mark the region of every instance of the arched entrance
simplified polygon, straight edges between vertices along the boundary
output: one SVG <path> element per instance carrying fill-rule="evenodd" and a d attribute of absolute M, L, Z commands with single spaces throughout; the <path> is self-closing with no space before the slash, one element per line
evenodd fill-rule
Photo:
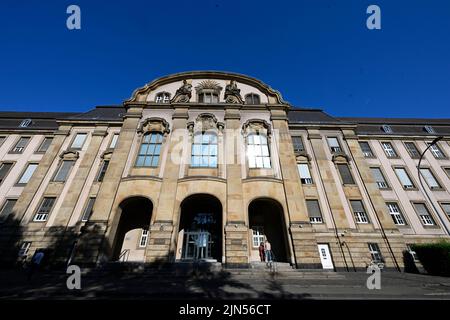
<path fill-rule="evenodd" d="M 112 261 L 145 261 L 145 250 L 149 237 L 149 227 L 153 208 L 153 204 L 149 199 L 142 197 L 134 197 L 124 200 L 119 206 L 121 212 L 114 242 Z"/>
<path fill-rule="evenodd" d="M 277 201 L 270 199 L 261 198 L 252 201 L 249 206 L 248 210 L 249 218 L 249 233 L 250 261 L 260 261 L 258 247 L 260 243 L 267 239 L 271 244 L 275 260 L 279 262 L 289 262 L 288 239 L 285 224 L 282 206 Z"/>
<path fill-rule="evenodd" d="M 177 246 L 177 260 L 186 261 L 193 261 L 197 260 L 222 262 L 222 207 L 221 203 L 216 197 L 206 194 L 196 194 L 188 197 L 181 203 L 180 212 L 179 230 Z"/>

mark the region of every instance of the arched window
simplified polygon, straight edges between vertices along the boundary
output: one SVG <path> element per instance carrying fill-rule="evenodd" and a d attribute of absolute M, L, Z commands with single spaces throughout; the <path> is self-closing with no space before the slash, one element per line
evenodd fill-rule
<path fill-rule="evenodd" d="M 150 132 L 143 135 L 142 141 L 136 161 L 136 167 L 157 167 L 159 162 L 161 147 L 163 139 L 163 135 L 158 132 Z"/>
<path fill-rule="evenodd" d="M 156 103 L 169 103 L 170 101 L 170 94 L 167 92 L 161 92 L 157 94 L 155 100 Z"/>
<path fill-rule="evenodd" d="M 260 104 L 260 99 L 259 95 L 258 95 L 254 93 L 250 93 L 245 96 L 245 102 L 246 104 L 255 105 Z"/>
<path fill-rule="evenodd" d="M 218 103 L 219 101 L 219 96 L 217 93 L 210 91 L 212 92 L 205 92 L 199 93 L 199 102 L 202 103 Z"/>
<path fill-rule="evenodd" d="M 203 132 L 194 135 L 194 140 L 192 145 L 191 164 L 194 167 L 208 167 L 217 168 L 217 156 L 218 152 L 217 147 L 217 136 L 215 133 L 211 133 Z"/>
<path fill-rule="evenodd" d="M 270 156 L 267 136 L 263 135 L 258 132 L 256 133 L 252 133 L 247 136 L 247 151 L 249 166 L 249 168 L 271 168 Z"/>

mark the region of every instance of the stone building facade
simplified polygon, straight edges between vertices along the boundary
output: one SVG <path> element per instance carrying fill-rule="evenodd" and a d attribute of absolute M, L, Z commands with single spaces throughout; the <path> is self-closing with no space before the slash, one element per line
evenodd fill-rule
<path fill-rule="evenodd" d="M 340 118 L 331 116 L 318 109 L 295 108 L 283 99 L 280 93 L 257 79 L 234 73 L 201 71 L 181 73 L 160 78 L 138 89 L 121 106 L 100 106 L 83 113 L 0 113 L 0 259 L 5 263 L 30 256 L 38 249 L 47 249 L 52 260 L 63 262 L 70 258 L 82 265 L 109 261 L 160 262 L 208 261 L 243 267 L 260 260 L 258 246 L 266 239 L 271 242 L 276 261 L 289 263 L 296 268 L 350 270 L 362 269 L 372 260 L 385 262 L 385 267 L 402 270 L 410 244 L 449 239 L 450 219 L 450 119 L 426 119 Z M 442 138 L 425 153 L 421 167 L 423 181 L 419 180 L 417 167 L 420 155 L 435 138 Z"/>

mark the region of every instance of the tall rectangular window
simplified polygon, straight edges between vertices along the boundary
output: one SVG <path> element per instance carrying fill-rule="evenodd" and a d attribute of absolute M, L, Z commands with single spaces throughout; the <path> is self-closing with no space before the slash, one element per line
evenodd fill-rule
<path fill-rule="evenodd" d="M 369 158 L 373 158 L 374 156 L 373 152 L 368 142 L 359 142 L 360 147 L 362 152 L 364 156 L 364 157 Z"/>
<path fill-rule="evenodd" d="M 149 230 L 147 229 L 142 229 L 141 235 L 139 243 L 139 247 L 143 248 L 146 247 L 148 240 Z"/>
<path fill-rule="evenodd" d="M 86 222 L 84 221 L 88 221 L 92 214 L 94 205 L 95 203 L 95 197 L 90 197 L 87 203 L 83 213 L 81 221 Z"/>
<path fill-rule="evenodd" d="M 113 134 L 113 136 L 109 147 L 110 149 L 114 149 L 116 146 L 119 135 L 120 134 Z"/>
<path fill-rule="evenodd" d="M 109 160 L 104 160 L 101 165 L 100 170 L 97 177 L 96 181 L 98 182 L 102 182 L 106 173 L 107 169 L 109 165 Z"/>
<path fill-rule="evenodd" d="M 440 189 L 441 187 L 440 185 L 434 176 L 432 172 L 429 168 L 422 168 L 421 167 L 420 172 L 422 176 L 425 180 L 430 188 L 431 189 Z"/>
<path fill-rule="evenodd" d="M 252 231 L 252 239 L 253 247 L 259 247 L 261 243 L 264 243 L 265 239 L 264 231 L 264 227 L 262 226 L 253 226 L 251 227 Z"/>
<path fill-rule="evenodd" d="M 38 209 L 34 218 L 34 221 L 41 222 L 46 221 L 50 212 L 53 207 L 56 198 L 52 197 L 44 197 Z"/>
<path fill-rule="evenodd" d="M 136 161 L 136 167 L 157 167 L 159 162 L 160 155 L 163 138 L 163 134 L 156 132 L 151 132 L 144 135 L 142 141 Z"/>
<path fill-rule="evenodd" d="M 6 137 L 4 136 L 0 136 L 0 147 L 1 147 L 6 139 Z"/>
<path fill-rule="evenodd" d="M 355 182 L 351 173 L 349 166 L 346 164 L 337 164 L 337 167 L 341 177 L 342 181 L 342 182 L 344 185 L 349 184 L 355 184 Z"/>
<path fill-rule="evenodd" d="M 405 220 L 399 207 L 397 203 L 391 202 L 387 202 L 389 203 L 386 203 L 388 210 L 393 220 L 396 225 L 405 225 Z"/>
<path fill-rule="evenodd" d="M 68 160 L 64 160 L 60 165 L 55 176 L 54 177 L 53 181 L 58 182 L 65 182 L 75 162 L 76 161 Z"/>
<path fill-rule="evenodd" d="M 0 210 L 0 221 L 2 221 L 6 219 L 13 211 L 13 208 L 17 201 L 17 199 L 7 199 L 3 205 Z"/>
<path fill-rule="evenodd" d="M 308 164 L 299 164 L 297 165 L 301 181 L 302 184 L 313 184 L 313 180 L 311 176 Z"/>
<path fill-rule="evenodd" d="M 350 202 L 354 215 L 356 223 L 365 224 L 369 222 L 366 212 L 363 205 L 362 201 L 358 200 L 351 200 Z"/>
<path fill-rule="evenodd" d="M 48 149 L 52 142 L 53 138 L 49 137 L 44 137 L 44 139 L 40 145 L 37 150 L 38 153 L 45 153 Z"/>
<path fill-rule="evenodd" d="M 438 145 L 439 144 L 435 144 L 431 146 L 430 149 L 431 152 L 436 159 L 445 159 L 446 157 L 445 155 Z M 427 143 L 428 147 L 431 143 Z"/>
<path fill-rule="evenodd" d="M 294 152 L 301 152 L 305 151 L 305 150 L 302 137 L 300 136 L 292 136 L 292 140 L 293 144 Z"/>
<path fill-rule="evenodd" d="M 342 152 L 342 150 L 338 140 L 336 137 L 329 137 L 327 138 L 328 144 L 330 148 L 331 153 L 338 153 Z"/>
<path fill-rule="evenodd" d="M 13 165 L 12 163 L 5 163 L 5 162 L 0 164 L 0 184 L 5 180 L 9 172 Z"/>
<path fill-rule="evenodd" d="M 404 144 L 406 148 L 406 149 L 411 157 L 411 158 L 415 159 L 420 158 L 420 153 L 416 146 L 414 142 L 405 142 Z"/>
<path fill-rule="evenodd" d="M 270 156 L 268 142 L 267 137 L 258 133 L 253 133 L 248 135 L 247 140 L 247 152 L 248 156 L 249 168 L 271 168 Z"/>
<path fill-rule="evenodd" d="M 371 167 L 373 168 L 370 168 L 375 181 L 379 189 L 385 189 L 389 188 L 389 186 L 380 168 L 375 167 Z"/>
<path fill-rule="evenodd" d="M 216 168 L 218 161 L 218 148 L 217 135 L 213 133 L 205 133 L 194 134 L 194 141 L 192 145 L 191 165 L 194 167 L 205 167 Z"/>
<path fill-rule="evenodd" d="M 381 263 L 384 262 L 380 249 L 377 243 L 368 243 L 368 246 L 371 257 L 373 262 L 377 263 Z"/>
<path fill-rule="evenodd" d="M 443 203 L 441 204 L 444 211 L 449 218 L 450 218 L 450 203 Z"/>
<path fill-rule="evenodd" d="M 385 153 L 388 158 L 397 158 L 398 156 L 394 148 L 390 142 L 382 142 L 382 146 Z"/>
<path fill-rule="evenodd" d="M 306 200 L 306 202 L 308 213 L 309 218 L 311 223 L 323 223 L 322 213 L 321 212 L 318 200 Z"/>
<path fill-rule="evenodd" d="M 27 255 L 31 246 L 31 242 L 27 241 L 28 242 L 22 242 L 22 243 L 19 250 L 18 255 L 20 257 L 28 256 Z"/>
<path fill-rule="evenodd" d="M 448 168 L 444 168 L 444 170 L 450 179 L 450 168 L 446 167 Z"/>
<path fill-rule="evenodd" d="M 404 188 L 405 189 L 414 189 L 415 187 L 406 170 L 407 169 L 401 168 L 396 168 L 394 169 L 400 181 Z"/>
<path fill-rule="evenodd" d="M 23 152 L 28 144 L 30 140 L 30 138 L 28 137 L 21 137 L 14 146 L 11 150 L 10 153 L 23 153 Z"/>
<path fill-rule="evenodd" d="M 82 148 L 87 137 L 87 134 L 85 133 L 77 133 L 71 145 L 71 149 L 74 149 L 78 150 L 82 149 Z"/>
<path fill-rule="evenodd" d="M 419 217 L 423 225 L 427 226 L 431 226 L 435 225 L 434 219 L 432 217 L 428 209 L 424 203 L 414 203 L 414 206 Z"/>
<path fill-rule="evenodd" d="M 34 172 L 38 166 L 38 164 L 28 164 L 27 168 L 26 169 L 23 173 L 19 180 L 18 180 L 17 184 L 22 185 L 27 184 L 31 178 Z"/>

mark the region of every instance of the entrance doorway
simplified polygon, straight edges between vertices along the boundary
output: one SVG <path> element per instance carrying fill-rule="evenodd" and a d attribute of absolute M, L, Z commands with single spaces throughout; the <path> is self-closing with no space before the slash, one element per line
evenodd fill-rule
<path fill-rule="evenodd" d="M 149 237 L 149 225 L 150 225 L 153 206 L 152 202 L 148 199 L 143 197 L 134 197 L 124 200 L 120 205 L 121 212 L 114 242 L 112 260 L 125 262 L 128 261 L 133 261 L 137 262 L 145 260 L 145 250 Z"/>
<path fill-rule="evenodd" d="M 263 242 L 267 239 L 271 244 L 273 254 L 275 261 L 282 262 L 289 262 L 288 258 L 289 256 L 288 247 L 287 243 L 288 239 L 284 219 L 282 206 L 277 201 L 270 199 L 256 199 L 251 202 L 248 209 L 250 233 L 249 235 L 250 239 L 250 261 L 260 261 L 258 248 L 261 242 Z"/>
<path fill-rule="evenodd" d="M 202 260 L 205 261 L 222 261 L 222 206 L 219 200 L 213 196 L 205 194 L 198 194 L 190 196 L 183 201 L 181 205 L 181 215 L 180 219 L 177 256 L 177 260 L 190 261 Z"/>

